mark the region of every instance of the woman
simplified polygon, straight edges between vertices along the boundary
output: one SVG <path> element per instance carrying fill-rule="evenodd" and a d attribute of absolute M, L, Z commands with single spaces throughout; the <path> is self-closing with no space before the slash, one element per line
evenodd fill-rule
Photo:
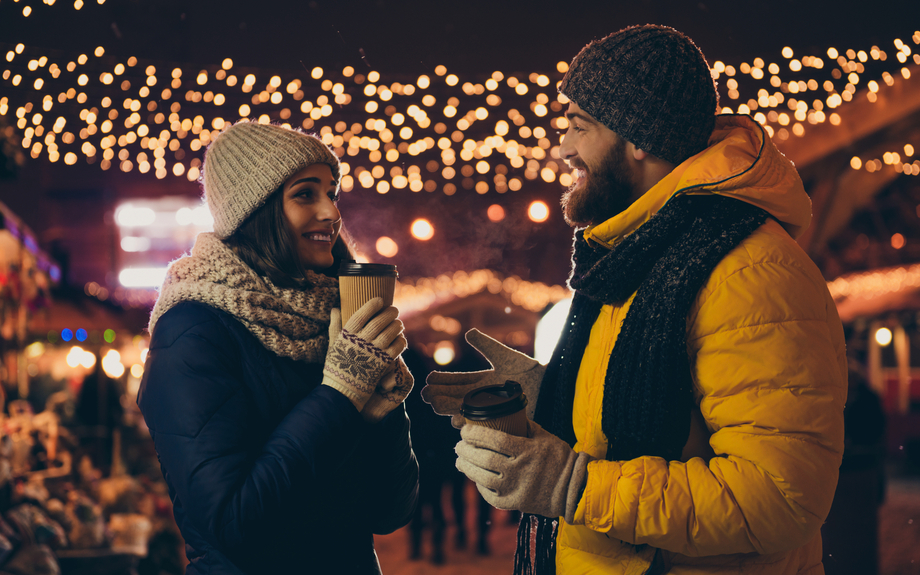
<path fill-rule="evenodd" d="M 342 237 L 341 218 L 337 208 L 339 164 L 335 155 L 316 137 L 282 127 L 242 121 L 217 136 L 205 155 L 203 189 L 214 220 L 214 232 L 200 234 L 190 254 L 171 264 L 150 320 L 151 344 L 138 401 L 153 438 L 190 563 L 187 573 L 229 574 L 252 573 L 381 573 L 373 545 L 373 533 L 389 533 L 409 522 L 417 496 L 417 464 L 409 442 L 409 425 L 402 402 L 412 386 L 412 378 L 399 356 L 407 346 L 396 310 L 375 297 L 341 326 L 335 269 L 351 255 Z"/>

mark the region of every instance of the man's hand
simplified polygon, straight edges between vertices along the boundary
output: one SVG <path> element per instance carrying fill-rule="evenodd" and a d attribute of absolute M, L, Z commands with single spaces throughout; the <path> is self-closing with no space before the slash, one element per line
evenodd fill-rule
<path fill-rule="evenodd" d="M 461 430 L 462 441 L 454 448 L 458 456 L 456 467 L 474 482 L 485 500 L 496 508 L 517 510 L 549 517 L 564 517 L 571 523 L 587 480 L 587 464 L 593 459 L 585 452 L 577 453 L 565 442 L 546 431 L 533 421 L 528 421 L 531 437 L 518 437 L 479 425 L 465 425 Z"/>
<path fill-rule="evenodd" d="M 473 372 L 431 372 L 427 378 L 427 384 L 422 390 L 421 395 L 424 401 L 430 404 L 437 414 L 452 416 L 451 422 L 454 427 L 461 428 L 464 421 L 459 412 L 464 396 L 470 391 L 487 386 L 504 384 L 509 379 L 518 382 L 527 398 L 527 418 L 533 417 L 542 378 L 546 368 L 532 358 L 508 347 L 477 330 L 473 329 L 466 333 L 466 341 L 483 356 L 491 365 L 492 369 Z"/>

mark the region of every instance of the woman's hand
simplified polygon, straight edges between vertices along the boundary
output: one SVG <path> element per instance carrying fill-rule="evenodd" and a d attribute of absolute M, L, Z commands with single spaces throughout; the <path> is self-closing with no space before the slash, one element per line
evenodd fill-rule
<path fill-rule="evenodd" d="M 333 308 L 331 312 L 329 334 L 330 343 L 323 371 L 324 377 L 322 384 L 332 387 L 348 397 L 359 411 L 363 410 L 382 376 L 392 368 L 396 359 L 407 347 L 406 339 L 402 334 L 404 328 L 402 322 L 397 319 L 398 310 L 391 306 L 385 309 L 382 298 L 373 298 L 355 312 L 343 328 L 341 324 L 341 314 L 339 308 Z"/>
<path fill-rule="evenodd" d="M 365 420 L 371 423 L 379 422 L 391 411 L 404 401 L 413 388 L 414 378 L 401 357 L 396 362 L 394 369 L 383 376 L 375 391 L 366 404 L 362 413 Z"/>

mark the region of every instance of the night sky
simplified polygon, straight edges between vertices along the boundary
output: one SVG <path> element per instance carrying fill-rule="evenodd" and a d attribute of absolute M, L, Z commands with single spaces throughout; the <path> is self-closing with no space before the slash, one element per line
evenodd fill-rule
<path fill-rule="evenodd" d="M 790 46 L 798 53 L 824 53 L 828 46 L 861 49 L 889 43 L 894 35 L 908 36 L 920 26 L 914 0 L 887 0 L 879 2 L 777 0 L 772 2 L 657 0 L 626 2 L 573 0 L 568 2 L 471 0 L 459 2 L 376 0 L 259 1 L 217 0 L 109 0 L 102 6 L 91 0 L 78 12 L 63 0 L 50 7 L 35 0 L 0 0 L 0 41 L 87 52 L 102 44 L 110 55 L 209 64 L 230 56 L 237 65 L 289 70 L 315 66 L 371 68 L 383 73 L 416 75 L 430 72 L 440 63 L 454 73 L 479 74 L 553 68 L 558 60 L 569 61 L 586 42 L 631 24 L 656 23 L 674 26 L 694 39 L 711 61 L 774 57 L 783 46 Z M 26 3 L 32 5 L 33 15 L 25 19 L 16 15 Z"/>

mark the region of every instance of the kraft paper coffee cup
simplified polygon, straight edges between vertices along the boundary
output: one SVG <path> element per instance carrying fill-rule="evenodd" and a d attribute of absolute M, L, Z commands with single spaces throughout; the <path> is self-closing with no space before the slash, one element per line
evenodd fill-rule
<path fill-rule="evenodd" d="M 351 316 L 367 302 L 375 297 L 383 298 L 385 307 L 392 305 L 395 291 L 396 281 L 398 276 L 396 266 L 388 264 L 358 263 L 343 263 L 339 269 L 339 278 L 341 305 L 342 323 L 345 324 Z"/>
<path fill-rule="evenodd" d="M 528 437 L 528 428 L 526 412 L 527 399 L 519 383 L 509 380 L 502 385 L 488 386 L 474 390 L 466 394 L 460 409 L 461 414 L 469 424 L 482 425 L 513 435 L 523 437 Z"/>

